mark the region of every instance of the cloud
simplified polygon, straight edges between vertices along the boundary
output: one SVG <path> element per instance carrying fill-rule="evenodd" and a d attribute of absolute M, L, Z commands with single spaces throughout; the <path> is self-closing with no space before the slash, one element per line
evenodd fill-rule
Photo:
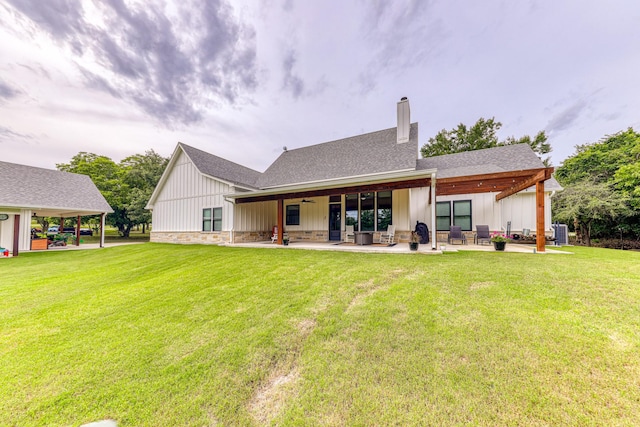
<path fill-rule="evenodd" d="M 546 131 L 550 133 L 554 131 L 559 131 L 564 130 L 570 127 L 579 117 L 581 113 L 587 106 L 587 102 L 583 100 L 579 100 L 558 114 L 551 118 L 551 119 L 545 128 Z"/>
<path fill-rule="evenodd" d="M 290 92 L 296 99 L 303 95 L 305 85 L 303 80 L 298 76 L 294 74 L 293 69 L 297 60 L 296 50 L 290 49 L 285 54 L 282 63 L 284 76 L 283 77 L 283 89 Z"/>
<path fill-rule="evenodd" d="M 8 84 L 0 80 L 0 101 L 3 99 L 10 99 L 15 97 L 19 95 L 21 92 L 20 90 L 14 88 Z"/>
<path fill-rule="evenodd" d="M 164 10 L 157 2 L 137 4 L 116 0 L 107 0 L 91 4 L 76 0 L 8 0 L 14 7 L 59 43 L 69 48 L 87 87 L 105 92 L 132 103 L 168 127 L 200 121 L 206 107 L 216 103 L 233 104 L 250 95 L 257 86 L 256 45 L 255 31 L 237 20 L 230 6 L 223 0 L 184 0 L 175 5 L 177 10 Z"/>
<path fill-rule="evenodd" d="M 4 127 L 0 125 L 0 143 L 16 142 L 16 140 L 26 142 L 34 138 L 30 135 L 17 133 L 8 128 Z"/>
<path fill-rule="evenodd" d="M 83 8 L 80 0 L 52 0 L 43 2 L 39 0 L 7 0 L 11 5 L 45 31 L 51 34 L 55 39 L 60 40 L 64 39 L 73 49 L 78 54 L 82 54 L 82 44 L 80 40 L 85 33 L 85 29 L 84 25 L 77 25 L 82 22 L 81 12 Z"/>
<path fill-rule="evenodd" d="M 291 12 L 293 9 L 293 0 L 284 0 L 282 5 L 282 9 L 286 12 Z"/>
<path fill-rule="evenodd" d="M 360 90 L 365 93 L 375 88 L 379 79 L 383 78 L 387 73 L 398 74 L 422 63 L 431 56 L 436 55 L 442 40 L 447 37 L 441 20 L 430 17 L 432 2 L 420 0 L 407 0 L 403 2 L 389 2 L 382 0 L 366 3 L 369 7 L 366 18 L 362 25 L 372 52 L 371 60 L 365 70 L 359 77 Z"/>

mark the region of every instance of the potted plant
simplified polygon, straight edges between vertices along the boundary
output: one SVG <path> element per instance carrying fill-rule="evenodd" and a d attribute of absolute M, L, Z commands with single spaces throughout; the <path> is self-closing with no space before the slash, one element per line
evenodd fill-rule
<path fill-rule="evenodd" d="M 283 238 L 283 245 L 288 246 L 289 242 L 289 238 L 290 237 L 286 236 L 284 237 Z"/>
<path fill-rule="evenodd" d="M 504 251 L 506 246 L 506 244 L 509 240 L 509 237 L 502 233 L 493 233 L 491 236 L 491 242 L 493 243 L 495 251 Z"/>
<path fill-rule="evenodd" d="M 409 245 L 411 251 L 417 251 L 419 246 L 420 237 L 419 234 L 414 231 L 411 231 L 411 235 Z"/>

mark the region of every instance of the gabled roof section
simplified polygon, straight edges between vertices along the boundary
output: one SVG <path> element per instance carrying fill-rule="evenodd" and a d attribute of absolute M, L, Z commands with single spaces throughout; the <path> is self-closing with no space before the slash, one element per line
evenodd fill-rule
<path fill-rule="evenodd" d="M 397 128 L 393 128 L 342 139 L 306 147 L 285 151 L 278 158 L 262 175 L 257 182 L 257 186 L 262 189 L 278 186 L 298 184 L 344 178 L 415 169 L 418 152 L 418 123 L 412 123 L 410 129 L 410 137 L 409 142 L 397 144 Z"/>
<path fill-rule="evenodd" d="M 29 166 L 10 163 L 0 161 L 0 206 L 5 207 L 43 209 L 51 209 L 86 214 L 84 215 L 114 212 L 89 176 Z"/>
<path fill-rule="evenodd" d="M 528 144 L 516 144 L 484 149 L 418 159 L 416 163 L 416 170 L 429 169 L 437 169 L 438 178 L 447 178 L 495 173 L 512 171 L 544 168 L 545 166 Z M 549 190 L 556 190 L 563 189 L 555 179 L 555 177 L 545 182 L 545 188 Z"/>
<path fill-rule="evenodd" d="M 237 185 L 251 189 L 256 189 L 256 182 L 262 174 L 257 171 L 187 145 L 183 143 L 179 143 L 179 145 L 191 160 L 195 166 L 202 174 L 217 178 L 232 184 Z"/>

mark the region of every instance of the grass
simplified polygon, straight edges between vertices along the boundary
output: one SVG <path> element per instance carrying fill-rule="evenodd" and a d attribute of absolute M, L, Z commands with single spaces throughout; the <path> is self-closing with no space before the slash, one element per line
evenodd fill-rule
<path fill-rule="evenodd" d="M 148 242 L 150 239 L 150 235 L 148 229 L 143 233 L 139 230 L 133 229 L 130 231 L 130 235 L 126 238 L 119 235 L 118 229 L 111 227 L 105 227 L 105 242 L 109 243 L 124 242 Z M 94 232 L 93 236 L 81 235 L 81 242 L 86 243 L 99 243 L 100 239 L 100 234 Z"/>
<path fill-rule="evenodd" d="M 242 425 L 640 425 L 640 253 L 573 247 L 574 255 L 542 255 L 484 252 L 458 252 L 440 256 L 375 254 L 143 244 L 88 251 L 26 253 L 0 263 L 0 425 L 74 425 L 112 417 L 122 426 Z"/>

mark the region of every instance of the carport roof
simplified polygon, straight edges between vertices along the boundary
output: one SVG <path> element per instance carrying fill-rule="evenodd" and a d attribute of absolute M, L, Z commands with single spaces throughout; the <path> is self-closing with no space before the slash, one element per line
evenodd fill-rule
<path fill-rule="evenodd" d="M 65 216 L 88 215 L 114 212 L 89 176 L 35 167 L 5 162 L 0 161 L 0 208 L 23 209 L 31 209 L 41 216 Z"/>

